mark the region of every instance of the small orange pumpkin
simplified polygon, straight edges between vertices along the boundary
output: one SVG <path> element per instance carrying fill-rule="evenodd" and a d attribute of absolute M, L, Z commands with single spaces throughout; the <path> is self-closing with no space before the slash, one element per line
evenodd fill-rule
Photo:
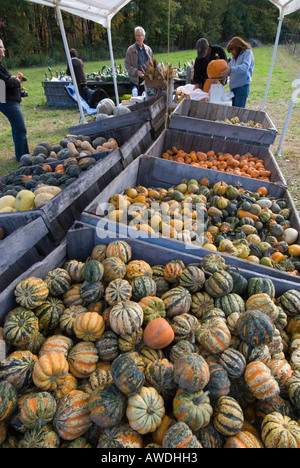
<path fill-rule="evenodd" d="M 168 346 L 174 339 L 174 332 L 170 324 L 164 318 L 160 317 L 150 321 L 145 328 L 143 338 L 145 345 L 153 349 L 162 349 Z"/>

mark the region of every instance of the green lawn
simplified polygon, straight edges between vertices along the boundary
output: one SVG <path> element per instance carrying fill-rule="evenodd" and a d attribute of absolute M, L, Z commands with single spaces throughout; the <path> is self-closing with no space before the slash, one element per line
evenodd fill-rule
<path fill-rule="evenodd" d="M 30 97 L 23 99 L 22 107 L 28 131 L 29 146 L 31 151 L 41 141 L 48 141 L 52 144 L 58 143 L 68 132 L 69 127 L 79 122 L 79 113 L 77 108 L 58 108 L 47 106 L 46 98 L 42 84 L 45 78 L 46 67 L 21 70 L 28 79 L 25 85 Z M 279 47 L 266 109 L 272 120 L 277 123 L 279 129 L 282 128 L 292 92 L 292 82 L 297 76 L 294 57 L 288 54 L 284 47 Z M 255 60 L 255 71 L 248 106 L 259 110 L 262 104 L 273 50 L 273 45 L 253 49 Z M 18 166 L 14 159 L 14 153 L 10 125 L 4 116 L 0 113 L 0 177 Z M 189 50 L 165 54 L 159 54 L 154 57 L 158 60 L 171 63 L 174 67 L 196 58 L 195 50 Z M 85 72 L 97 71 L 105 64 L 110 65 L 109 61 L 104 62 L 85 63 Z M 297 119 L 291 123 L 290 129 L 293 138 L 299 136 L 299 120 Z M 65 68 L 66 64 L 58 64 L 51 67 L 54 72 Z M 124 59 L 115 59 L 116 63 L 124 65 Z M 19 70 L 9 70 L 13 74 Z"/>

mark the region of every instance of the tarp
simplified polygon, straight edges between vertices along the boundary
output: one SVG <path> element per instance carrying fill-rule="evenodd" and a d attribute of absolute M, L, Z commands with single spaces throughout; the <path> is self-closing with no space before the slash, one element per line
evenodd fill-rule
<path fill-rule="evenodd" d="M 119 102 L 118 89 L 114 64 L 113 50 L 111 36 L 111 20 L 120 10 L 124 6 L 132 0 L 27 0 L 27 1 L 54 8 L 58 19 L 64 44 L 65 49 L 71 75 L 78 101 L 78 104 L 82 121 L 85 120 L 82 106 L 73 67 L 63 23 L 61 11 L 63 11 L 100 24 L 107 29 L 109 47 L 112 67 L 115 93 L 117 105 Z"/>
<path fill-rule="evenodd" d="M 292 13 L 296 11 L 300 8 L 300 0 L 270 0 L 271 2 L 272 3 L 278 7 L 280 11 L 280 18 L 284 18 L 284 16 L 285 16 Z"/>

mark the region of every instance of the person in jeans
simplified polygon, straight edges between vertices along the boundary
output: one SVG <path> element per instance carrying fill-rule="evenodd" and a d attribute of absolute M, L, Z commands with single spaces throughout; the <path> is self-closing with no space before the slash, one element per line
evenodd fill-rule
<path fill-rule="evenodd" d="M 142 68 L 149 60 L 153 61 L 153 51 L 149 46 L 144 44 L 145 36 L 145 31 L 142 27 L 138 26 L 134 29 L 136 42 L 128 48 L 126 53 L 125 60 L 125 67 L 128 73 L 130 80 L 132 88 L 136 86 L 138 90 L 138 95 L 141 96 L 144 90 L 144 85 L 142 85 L 144 78 L 144 74 Z"/>
<path fill-rule="evenodd" d="M 72 63 L 76 80 L 78 86 L 78 90 L 80 95 L 88 104 L 91 108 L 95 109 L 100 101 L 105 98 L 109 98 L 109 96 L 104 89 L 100 88 L 96 88 L 95 90 L 90 89 L 87 85 L 87 78 L 84 69 L 84 65 L 82 60 L 78 58 L 78 53 L 76 49 L 70 49 L 70 54 L 72 61 Z M 67 75 L 71 76 L 69 65 L 68 64 L 66 72 Z"/>
<path fill-rule="evenodd" d="M 227 51 L 232 54 L 232 56 L 225 71 L 221 73 L 222 77 L 230 76 L 230 84 L 229 82 L 230 90 L 234 93 L 233 106 L 245 108 L 247 99 L 249 95 L 252 79 L 254 67 L 254 58 L 251 46 L 241 38 L 236 36 L 227 44 Z"/>
<path fill-rule="evenodd" d="M 220 59 L 227 60 L 227 56 L 225 50 L 221 46 L 215 45 L 211 45 L 206 38 L 200 38 L 196 44 L 197 53 L 197 57 L 195 61 L 194 70 L 194 77 L 193 81 L 195 86 L 194 85 L 194 89 L 203 88 L 204 84 L 208 77 L 207 72 L 207 67 L 209 63 L 213 60 Z"/>
<path fill-rule="evenodd" d="M 5 48 L 2 40 L 0 38 L 0 79 L 5 85 L 5 102 L 0 102 L 0 112 L 4 114 L 9 121 L 12 129 L 12 134 L 14 143 L 16 160 L 20 161 L 21 156 L 29 153 L 27 137 L 27 131 L 20 104 L 21 102 L 21 82 L 18 76 L 16 77 L 11 75 L 2 63 L 2 60 L 5 56 Z"/>

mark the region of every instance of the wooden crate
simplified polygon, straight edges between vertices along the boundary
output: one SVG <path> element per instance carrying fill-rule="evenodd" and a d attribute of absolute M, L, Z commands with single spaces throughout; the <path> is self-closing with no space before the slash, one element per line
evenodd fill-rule
<path fill-rule="evenodd" d="M 76 102 L 70 97 L 65 88 L 70 84 L 68 82 L 54 81 L 46 81 L 42 83 L 47 100 L 48 105 L 56 106 L 60 106 L 75 107 L 77 106 Z"/>
<path fill-rule="evenodd" d="M 120 235 L 116 234 L 109 237 L 105 236 L 105 232 L 100 229 L 93 226 L 78 222 L 76 222 L 69 231 L 67 237 L 61 244 L 42 261 L 34 265 L 9 285 L 0 295 L 0 301 L 1 305 L 0 314 L 0 326 L 2 326 L 4 319 L 8 312 L 16 307 L 14 292 L 17 285 L 22 281 L 32 276 L 44 279 L 49 271 L 55 268 L 62 267 L 66 261 L 75 258 L 81 261 L 85 261 L 91 253 L 94 246 L 100 244 L 108 245 L 112 241 L 120 239 Z M 154 244 L 150 244 L 139 239 L 129 238 L 125 240 L 132 246 L 132 259 L 142 259 L 147 262 L 152 266 L 159 264 L 164 264 L 173 259 L 180 259 L 187 264 L 200 262 L 201 256 L 196 257 L 185 251 L 178 251 Z M 300 285 L 289 281 L 283 281 L 280 279 L 263 275 L 269 278 L 273 281 L 276 292 L 276 297 L 291 289 L 295 289 L 300 290 Z M 240 269 L 240 273 L 248 280 L 254 276 L 261 277 L 262 275 L 257 272 L 252 272 L 248 269 Z M 232 265 L 230 256 L 227 260 L 227 265 Z"/>
<path fill-rule="evenodd" d="M 199 135 L 211 137 L 228 141 L 232 141 L 265 147 L 267 148 L 274 143 L 278 132 L 273 123 L 265 112 L 261 111 L 236 107 L 220 105 L 207 102 L 184 99 L 178 106 L 172 114 L 170 120 L 169 128 Z M 262 125 L 262 128 L 255 128 L 218 122 L 223 121 L 225 118 L 230 119 L 237 116 L 241 122 L 246 123 L 250 120 L 254 121 Z"/>
<path fill-rule="evenodd" d="M 104 214 L 108 202 L 113 195 L 124 193 L 126 188 L 138 186 L 168 188 L 179 183 L 184 178 L 200 180 L 202 177 L 206 177 L 213 183 L 220 181 L 233 185 L 240 180 L 238 176 L 180 164 L 174 162 L 149 156 L 142 155 L 126 168 L 122 174 L 114 179 L 84 211 L 81 217 L 83 223 L 92 225 L 100 229 L 108 231 L 108 235 L 117 233 L 124 238 L 139 238 L 149 243 L 178 251 L 184 251 L 197 257 L 202 256 L 212 251 L 192 243 L 187 243 L 157 234 L 150 235 L 125 224 L 117 223 L 108 220 Z M 284 198 L 291 211 L 290 219 L 292 226 L 300 232 L 300 224 L 298 213 L 288 192 L 284 187 L 271 183 L 263 182 L 253 179 L 246 179 L 242 187 L 255 192 L 262 185 L 268 188 L 269 194 L 275 198 Z M 238 268 L 251 269 L 252 272 L 264 274 L 274 278 L 281 278 L 289 282 L 291 275 L 272 268 L 220 253 L 229 262 Z M 300 277 L 296 276 L 293 281 L 300 284 Z"/>
<path fill-rule="evenodd" d="M 97 153 L 93 155 L 98 162 L 93 168 L 83 173 L 79 176 L 78 180 L 66 188 L 52 200 L 42 207 L 29 212 L 11 213 L 0 213 L 0 226 L 14 225 L 18 227 L 24 226 L 34 217 L 42 216 L 55 242 L 59 242 L 66 234 L 68 230 L 73 224 L 75 220 L 79 220 L 84 209 L 128 164 L 145 151 L 153 142 L 153 134 L 150 122 L 147 122 L 142 125 L 128 126 L 102 133 L 105 138 L 109 138 L 114 137 L 119 141 L 120 148 L 111 152 Z M 0 179 L 0 188 L 5 185 L 6 176 Z M 62 162 L 49 163 L 53 167 Z M 31 166 L 32 172 L 35 166 Z M 17 169 L 14 173 L 18 173 Z M 13 220 L 17 219 L 17 223 Z"/>
<path fill-rule="evenodd" d="M 105 132 L 118 129 L 124 127 L 124 126 L 141 125 L 146 122 L 150 121 L 156 137 L 160 134 L 164 127 L 166 108 L 166 97 L 162 96 L 152 101 L 148 101 L 134 105 L 130 107 L 131 113 L 98 121 L 94 120 L 88 122 L 88 123 L 75 125 L 69 128 L 69 133 L 76 135 L 86 135 L 95 138 Z"/>
<path fill-rule="evenodd" d="M 189 133 L 182 131 L 171 129 L 165 129 L 153 144 L 149 148 L 145 154 L 161 158 L 164 152 L 174 146 L 186 152 L 195 151 L 201 151 L 206 152 L 213 150 L 217 153 L 219 152 L 244 155 L 249 152 L 254 156 L 264 161 L 265 168 L 271 172 L 270 181 L 277 184 L 287 187 L 287 183 L 283 174 L 275 158 L 269 149 L 249 144 L 216 139 Z M 250 179 L 239 176 L 241 183 Z"/>
<path fill-rule="evenodd" d="M 0 243 L 0 293 L 16 278 L 29 268 L 33 264 L 41 260 L 57 247 L 41 215 L 36 213 L 31 214 L 32 220 L 28 219 L 28 223 L 23 226 L 24 218 L 17 212 L 15 217 L 6 219 L 6 223 L 0 221 L 0 226 L 4 228 L 7 235 L 4 240 Z"/>

